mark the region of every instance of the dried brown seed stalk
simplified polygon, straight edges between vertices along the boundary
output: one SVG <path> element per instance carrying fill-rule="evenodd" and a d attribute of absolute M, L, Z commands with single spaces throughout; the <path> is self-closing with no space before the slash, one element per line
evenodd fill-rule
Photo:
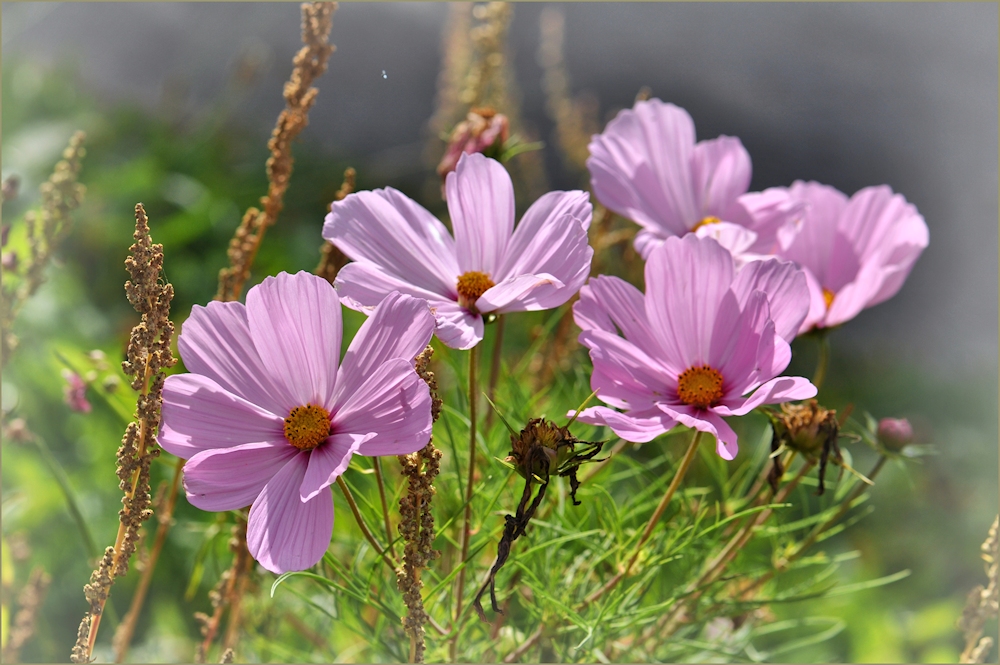
<path fill-rule="evenodd" d="M 425 447 L 416 453 L 396 457 L 408 482 L 406 495 L 399 501 L 401 521 L 398 528 L 404 542 L 402 564 L 397 570 L 397 582 L 407 608 L 407 615 L 403 619 L 404 630 L 411 639 L 410 662 L 423 663 L 425 650 L 424 625 L 430 620 L 424 609 L 421 593 L 422 586 L 421 572 L 431 561 L 441 555 L 431 547 L 436 536 L 431 504 L 435 489 L 432 483 L 439 472 L 441 453 L 430 440 Z M 415 358 L 415 367 L 418 374 L 429 386 L 432 399 L 432 418 L 436 421 L 439 415 L 442 403 L 438 395 L 435 374 L 428 369 L 433 349 L 429 346 Z"/>
<path fill-rule="evenodd" d="M 49 179 L 41 185 L 41 209 L 26 213 L 25 220 L 29 254 L 26 261 L 12 252 L 4 252 L 3 263 L 5 275 L 0 292 L 0 362 L 5 363 L 18 342 L 11 327 L 24 302 L 33 295 L 44 281 L 44 273 L 54 252 L 71 228 L 70 212 L 79 206 L 86 189 L 76 181 L 86 152 L 82 145 L 86 134 L 78 131 L 73 136 Z M 16 180 L 8 179 L 3 185 L 3 199 L 8 200 L 17 194 Z M 15 280 L 9 278 L 16 274 Z"/>
<path fill-rule="evenodd" d="M 966 645 L 959 659 L 959 663 L 985 663 L 993 644 L 992 638 L 982 635 L 986 622 L 997 617 L 1000 606 L 1000 587 L 997 582 L 1000 576 L 1000 523 L 1000 516 L 994 521 L 981 548 L 986 567 L 988 582 L 985 588 L 979 585 L 970 592 L 966 606 L 957 626 L 963 633 Z"/>
<path fill-rule="evenodd" d="M 557 143 L 562 153 L 563 161 L 570 169 L 582 175 L 586 173 L 586 161 L 589 156 L 588 144 L 592 135 L 599 133 L 600 129 L 597 119 L 598 106 L 596 97 L 589 95 L 569 98 L 569 79 L 564 60 L 565 14 L 561 9 L 547 7 L 540 13 L 540 44 L 538 52 L 538 61 L 543 70 L 542 87 L 546 97 L 546 111 L 555 124 Z"/>
<path fill-rule="evenodd" d="M 24 645 L 34 634 L 36 620 L 39 608 L 44 600 L 51 578 L 41 567 L 35 567 L 31 572 L 28 580 L 18 596 L 18 611 L 16 615 L 6 644 L 3 649 L 0 659 L 5 663 L 13 663 L 18 662 L 20 651 Z"/>
<path fill-rule="evenodd" d="M 349 260 L 332 242 L 324 241 L 321 250 L 321 260 L 314 272 L 317 276 L 323 277 L 332 284 L 338 272 Z M 335 201 L 340 201 L 355 191 L 356 177 L 355 168 L 349 167 L 345 170 L 343 183 L 335 196 Z"/>
<path fill-rule="evenodd" d="M 336 2 L 316 2 L 302 4 L 302 40 L 304 45 L 294 58 L 292 75 L 284 88 L 286 107 L 279 116 L 268 145 L 271 154 L 265 165 L 269 184 L 268 192 L 260 201 L 262 209 L 252 207 L 247 210 L 230 243 L 228 254 L 231 266 L 220 271 L 217 300 L 226 301 L 238 300 L 267 228 L 275 222 L 283 206 L 283 199 L 292 171 L 291 143 L 308 123 L 308 114 L 319 91 L 310 84 L 326 70 L 328 58 L 336 48 L 328 42 Z"/>
<path fill-rule="evenodd" d="M 132 330 L 125 360 L 122 364 L 124 373 L 131 378 L 131 387 L 138 393 L 136 419 L 128 425 L 117 458 L 117 472 L 124 495 L 119 528 L 114 547 L 108 547 L 84 592 L 91 609 L 83 619 L 71 657 L 72 662 L 89 662 L 106 602 L 114 579 L 127 573 L 130 558 L 135 550 L 142 522 L 151 517 L 150 502 L 149 468 L 153 458 L 160 454 L 155 439 L 160 423 L 161 394 L 166 370 L 176 362 L 169 350 L 174 328 L 169 319 L 169 308 L 173 295 L 173 286 L 162 280 L 163 246 L 152 242 L 145 212 L 141 203 L 135 207 L 136 225 L 131 253 L 125 262 L 131 278 L 124 284 L 129 301 L 142 316 L 140 321 Z"/>

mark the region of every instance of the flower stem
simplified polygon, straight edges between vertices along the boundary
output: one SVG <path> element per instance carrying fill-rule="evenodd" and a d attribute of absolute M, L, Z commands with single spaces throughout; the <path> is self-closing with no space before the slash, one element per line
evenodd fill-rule
<path fill-rule="evenodd" d="M 397 566 L 395 561 L 389 558 L 388 554 L 382 548 L 376 540 L 360 512 L 351 492 L 342 476 L 338 476 L 336 481 L 343 493 L 362 532 L 373 548 L 385 561 L 389 565 L 391 569 L 395 570 Z"/>
<path fill-rule="evenodd" d="M 748 597 L 752 592 L 774 577 L 779 572 L 803 554 L 827 529 L 844 516 L 854 501 L 869 487 L 866 483 L 859 481 L 857 486 L 841 504 L 840 509 L 832 516 L 823 522 L 816 525 L 808 535 L 789 556 L 785 557 L 779 564 L 760 577 L 742 592 L 744 597 Z M 880 455 L 879 459 L 867 476 L 868 480 L 873 480 L 883 467 L 887 459 L 886 455 Z"/>
<path fill-rule="evenodd" d="M 642 637 L 647 640 L 655 635 L 657 639 L 663 639 L 672 634 L 679 626 L 686 609 L 702 595 L 705 586 L 717 580 L 721 575 L 728 564 L 746 544 L 752 536 L 755 530 L 765 522 L 774 511 L 771 507 L 757 514 L 756 518 L 750 519 L 741 530 L 737 532 L 714 559 L 707 565 L 704 573 L 692 584 L 688 586 L 685 600 L 679 603 L 649 630 Z M 803 477 L 814 465 L 814 461 L 806 460 L 797 473 L 773 498 L 772 503 L 781 503 L 796 488 Z"/>
<path fill-rule="evenodd" d="M 817 365 L 812 381 L 813 385 L 819 390 L 825 378 L 829 361 L 830 351 L 830 345 L 827 331 L 823 330 L 818 333 L 818 341 L 819 345 Z"/>
<path fill-rule="evenodd" d="M 475 346 L 470 350 L 469 361 L 469 399 L 470 433 L 469 459 L 468 476 L 466 488 L 464 519 L 460 562 L 465 562 L 468 555 L 471 525 L 473 488 L 476 465 L 476 453 L 477 391 L 476 368 L 477 350 Z M 455 633 L 450 646 L 451 661 L 454 661 L 458 635 L 458 622 L 461 616 L 465 581 L 465 573 L 468 566 L 463 566 L 459 571 L 457 578 L 455 594 Z"/>
<path fill-rule="evenodd" d="M 387 549 L 393 560 L 397 559 L 394 551 L 392 531 L 389 516 L 388 506 L 386 497 L 384 480 L 380 462 L 380 458 L 376 456 L 372 458 L 376 479 L 381 501 L 387 540 Z"/>
<path fill-rule="evenodd" d="M 681 462 L 671 482 L 659 504 L 650 519 L 625 568 L 613 577 L 603 586 L 586 598 L 579 609 L 585 607 L 618 584 L 622 579 L 628 575 L 638 558 L 644 545 L 670 502 L 692 462 L 703 433 L 696 430 Z"/>
<path fill-rule="evenodd" d="M 505 319 L 504 315 L 499 315 L 495 325 L 496 332 L 494 339 L 491 364 L 491 370 L 487 393 L 490 400 L 495 401 L 495 393 L 500 371 L 503 338 Z M 485 430 L 488 431 L 492 421 L 494 413 L 492 409 L 488 409 L 486 417 Z"/>

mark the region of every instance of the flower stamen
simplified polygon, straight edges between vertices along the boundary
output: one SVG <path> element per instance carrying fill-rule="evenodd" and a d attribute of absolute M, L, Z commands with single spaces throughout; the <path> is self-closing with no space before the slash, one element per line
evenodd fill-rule
<path fill-rule="evenodd" d="M 704 409 L 710 407 L 723 397 L 723 377 L 718 371 L 707 365 L 690 367 L 679 375 L 677 392 L 680 400 L 685 404 Z"/>
<path fill-rule="evenodd" d="M 469 271 L 459 276 L 457 284 L 457 289 L 459 297 L 458 301 L 460 306 L 472 312 L 476 312 L 475 304 L 480 296 L 495 285 L 489 275 L 485 273 L 476 271 Z"/>
<path fill-rule="evenodd" d="M 300 450 L 306 451 L 313 450 L 329 436 L 331 427 L 330 415 L 324 408 L 311 404 L 293 408 L 284 420 L 284 435 L 290 444 Z"/>
<path fill-rule="evenodd" d="M 824 287 L 822 290 L 822 293 L 827 311 L 831 308 L 835 298 L 835 293 Z"/>
<path fill-rule="evenodd" d="M 695 232 L 700 228 L 707 225 L 721 223 L 722 220 L 720 218 L 713 216 L 707 216 L 698 221 L 691 230 L 691 232 Z"/>

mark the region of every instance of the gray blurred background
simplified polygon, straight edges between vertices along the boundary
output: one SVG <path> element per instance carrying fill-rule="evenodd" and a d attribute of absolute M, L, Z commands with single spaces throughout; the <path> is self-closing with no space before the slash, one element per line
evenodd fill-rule
<path fill-rule="evenodd" d="M 899 296 L 853 321 L 842 342 L 931 366 L 943 375 L 998 367 L 997 5 L 973 3 L 810 4 L 588 3 L 559 5 L 566 15 L 566 63 L 573 91 L 591 91 L 600 102 L 602 121 L 609 110 L 629 106 L 641 86 L 687 109 L 694 118 L 699 140 L 725 134 L 740 136 L 754 160 L 753 189 L 789 184 L 795 179 L 815 179 L 851 193 L 864 186 L 887 183 L 916 205 L 930 226 L 931 243 Z M 299 41 L 298 12 L 289 5 L 266 3 L 5 3 L 2 12 L 2 54 L 49 64 L 72 59 L 85 83 L 107 98 L 139 100 L 154 109 L 168 93 L 193 115 L 217 103 L 236 58 L 248 55 L 263 63 L 263 74 L 235 113 L 264 138 L 284 102 L 278 94 Z M 320 143 L 327 150 L 350 159 L 362 171 L 380 171 L 388 180 L 426 169 L 421 156 L 434 103 L 446 3 L 341 3 L 330 38 L 337 46 L 303 141 Z M 538 53 L 540 4 L 518 4 L 509 34 L 526 125 L 551 141 L 552 124 L 545 113 Z M 548 153 L 549 180 L 556 186 L 569 186 L 556 158 Z M 16 146 L 5 145 L 5 158 L 17 160 Z"/>

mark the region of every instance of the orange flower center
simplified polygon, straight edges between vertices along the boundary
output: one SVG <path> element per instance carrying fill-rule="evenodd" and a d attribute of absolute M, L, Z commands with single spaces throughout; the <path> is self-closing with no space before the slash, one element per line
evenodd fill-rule
<path fill-rule="evenodd" d="M 723 377 L 719 372 L 707 365 L 690 367 L 678 376 L 678 396 L 683 403 L 700 408 L 707 408 L 723 397 Z"/>
<path fill-rule="evenodd" d="M 495 285 L 488 274 L 476 271 L 469 271 L 459 276 L 457 284 L 457 289 L 459 296 L 459 305 L 471 311 L 475 311 L 475 304 L 479 297 L 489 289 Z"/>
<path fill-rule="evenodd" d="M 284 420 L 284 434 L 289 443 L 300 450 L 306 451 L 313 450 L 329 436 L 331 428 L 330 415 L 325 409 L 316 405 L 311 404 L 293 408 Z"/>
<path fill-rule="evenodd" d="M 827 311 L 831 308 L 835 298 L 835 294 L 828 289 L 824 287 L 822 291 L 823 296 Z"/>
<path fill-rule="evenodd" d="M 695 225 L 691 230 L 692 233 L 696 231 L 700 228 L 712 224 L 720 223 L 722 220 L 717 217 L 711 216 L 706 216 L 698 222 Z"/>

